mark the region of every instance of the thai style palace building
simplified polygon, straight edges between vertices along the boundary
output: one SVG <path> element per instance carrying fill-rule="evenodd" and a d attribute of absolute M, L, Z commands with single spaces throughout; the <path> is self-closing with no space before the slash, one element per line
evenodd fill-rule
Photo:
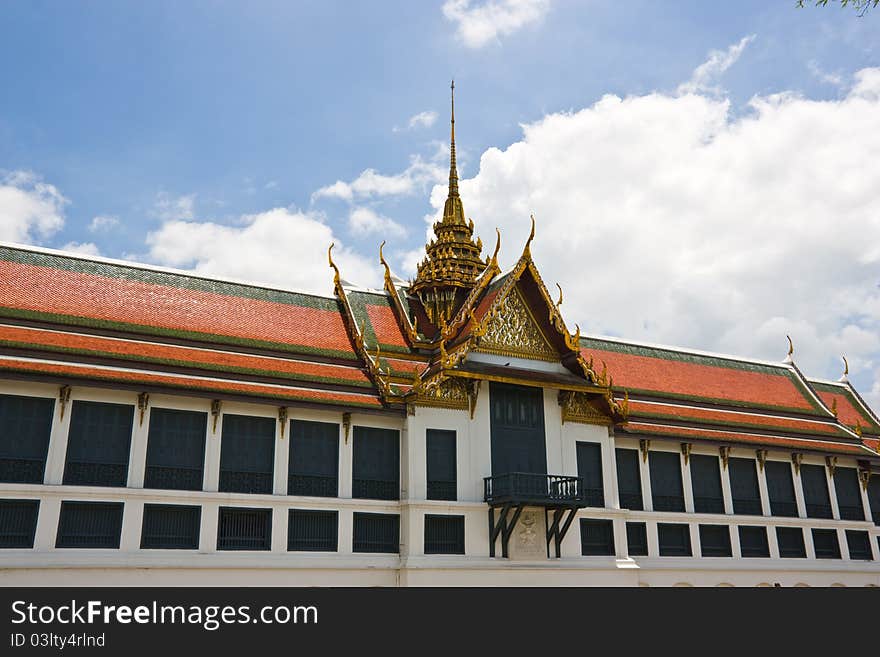
<path fill-rule="evenodd" d="M 328 253 L 335 294 L 322 296 L 216 279 L 142 265 L 13 245 L 0 248 L 0 585 L 333 585 L 880 586 L 880 420 L 845 377 L 835 382 L 807 378 L 792 360 L 772 362 L 581 335 L 567 324 L 531 256 L 532 233 L 513 269 L 502 273 L 495 252 L 485 257 L 458 192 L 453 119 L 448 199 L 413 282 L 395 279 L 383 257 L 384 290 L 360 289 L 345 283 Z"/>

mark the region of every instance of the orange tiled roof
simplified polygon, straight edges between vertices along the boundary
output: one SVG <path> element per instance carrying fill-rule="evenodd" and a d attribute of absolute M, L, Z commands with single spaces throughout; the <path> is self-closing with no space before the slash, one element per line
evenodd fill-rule
<path fill-rule="evenodd" d="M 832 421 L 824 422 L 804 419 L 708 408 L 701 408 L 678 404 L 671 404 L 629 400 L 629 417 L 644 419 L 682 420 L 696 423 L 735 428 L 749 428 L 767 431 L 780 431 L 788 433 L 801 433 L 852 439 L 852 435 L 848 433 L 837 423 Z"/>
<path fill-rule="evenodd" d="M 850 427 L 860 426 L 863 432 L 867 434 L 880 436 L 880 424 L 864 407 L 862 403 L 854 394 L 848 384 L 817 381 L 811 380 L 811 384 L 828 407 L 836 407 L 837 416 L 842 423 Z"/>
<path fill-rule="evenodd" d="M 761 435 L 742 432 L 654 424 L 641 422 L 629 422 L 621 428 L 626 433 L 639 436 L 671 438 L 705 440 L 715 443 L 740 443 L 760 447 L 777 447 L 784 450 L 803 450 L 838 453 L 860 456 L 877 456 L 863 445 L 855 443 L 845 443 L 801 438 Z"/>
<path fill-rule="evenodd" d="M 301 381 L 313 381 L 373 388 L 363 370 L 357 367 L 312 362 L 287 358 L 270 357 L 210 349 L 89 335 L 57 330 L 50 330 L 0 324 L 0 346 L 45 351 L 56 353 L 125 360 L 144 365 L 157 364 L 201 369 L 213 372 L 233 373 L 282 378 Z"/>
<path fill-rule="evenodd" d="M 244 395 L 275 401 L 296 401 L 380 409 L 383 405 L 376 395 L 369 393 L 362 394 L 294 387 L 290 385 L 273 385 L 253 382 L 211 378 L 91 365 L 83 365 L 64 362 L 0 356 L 0 371 L 28 374 L 37 374 L 150 386 L 206 392 Z"/>
<path fill-rule="evenodd" d="M 601 369 L 604 360 L 616 387 L 627 389 L 631 394 L 636 393 L 674 399 L 686 399 L 759 409 L 773 409 L 828 417 L 829 413 L 814 397 L 793 369 L 783 365 L 774 365 L 715 357 L 595 338 L 581 338 L 581 353 L 586 360 L 594 359 L 594 367 Z"/>

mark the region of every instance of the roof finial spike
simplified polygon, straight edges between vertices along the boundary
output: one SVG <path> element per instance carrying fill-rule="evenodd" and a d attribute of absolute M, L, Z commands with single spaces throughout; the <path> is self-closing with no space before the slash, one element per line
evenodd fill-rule
<path fill-rule="evenodd" d="M 490 262 L 497 265 L 497 257 L 500 249 L 501 241 L 501 236 L 500 231 L 496 226 L 496 236 L 497 234 L 496 245 L 493 254 L 492 254 Z"/>
<path fill-rule="evenodd" d="M 454 94 L 454 78 L 451 84 L 451 125 L 450 148 L 450 162 L 449 185 L 449 197 L 459 197 L 455 141 Z"/>
<path fill-rule="evenodd" d="M 340 281 L 340 273 L 338 268 L 334 262 L 332 258 L 332 250 L 336 244 L 331 243 L 328 249 L 328 259 L 329 265 L 334 271 L 334 285 L 339 287 Z"/>
<path fill-rule="evenodd" d="M 847 358 L 842 354 L 842 359 L 844 363 L 845 367 L 843 374 L 838 381 L 844 383 L 848 382 L 848 378 L 849 368 Z"/>
<path fill-rule="evenodd" d="M 789 347 L 786 358 L 784 362 L 787 363 L 793 363 L 793 355 L 794 349 L 792 340 L 790 335 L 786 335 L 789 345 Z"/>
<path fill-rule="evenodd" d="M 535 218 L 533 214 L 530 215 L 531 223 L 531 230 L 523 251 L 523 256 L 531 257 L 530 249 L 530 245 L 533 240 L 535 236 Z"/>

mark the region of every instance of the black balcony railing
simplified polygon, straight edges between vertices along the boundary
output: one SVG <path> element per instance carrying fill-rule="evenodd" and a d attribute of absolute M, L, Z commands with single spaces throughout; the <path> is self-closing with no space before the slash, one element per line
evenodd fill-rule
<path fill-rule="evenodd" d="M 863 521 L 865 518 L 863 509 L 861 505 L 847 505 L 839 504 L 840 519 L 845 520 Z"/>
<path fill-rule="evenodd" d="M 579 477 L 569 476 L 522 473 L 507 473 L 484 478 L 484 501 L 491 504 L 506 503 L 532 503 L 538 505 L 556 505 L 587 506 L 588 502 L 583 479 Z"/>
<path fill-rule="evenodd" d="M 203 473 L 201 468 L 190 468 L 155 466 L 146 466 L 144 487 L 154 489 L 195 490 L 201 490 L 203 482 Z"/>
<path fill-rule="evenodd" d="M 364 499 L 398 500 L 400 493 L 400 486 L 398 481 L 366 479 L 360 478 L 353 478 L 352 485 L 352 498 Z"/>
<path fill-rule="evenodd" d="M 434 500 L 440 500 L 455 501 L 457 498 L 457 481 L 428 481 L 427 483 L 427 499 Z"/>
<path fill-rule="evenodd" d="M 789 502 L 775 501 L 771 500 L 770 503 L 771 515 L 783 517 L 798 517 L 798 510 L 796 502 Z"/>

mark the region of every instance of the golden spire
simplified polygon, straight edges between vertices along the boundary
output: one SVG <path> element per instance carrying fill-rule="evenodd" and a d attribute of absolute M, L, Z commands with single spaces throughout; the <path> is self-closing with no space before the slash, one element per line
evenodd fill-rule
<path fill-rule="evenodd" d="M 454 99 L 454 79 L 451 84 L 451 121 L 450 144 L 450 164 L 448 197 L 444 206 L 443 223 L 445 224 L 452 223 L 464 225 L 466 222 L 465 215 L 459 193 L 456 155 L 455 136 Z"/>

